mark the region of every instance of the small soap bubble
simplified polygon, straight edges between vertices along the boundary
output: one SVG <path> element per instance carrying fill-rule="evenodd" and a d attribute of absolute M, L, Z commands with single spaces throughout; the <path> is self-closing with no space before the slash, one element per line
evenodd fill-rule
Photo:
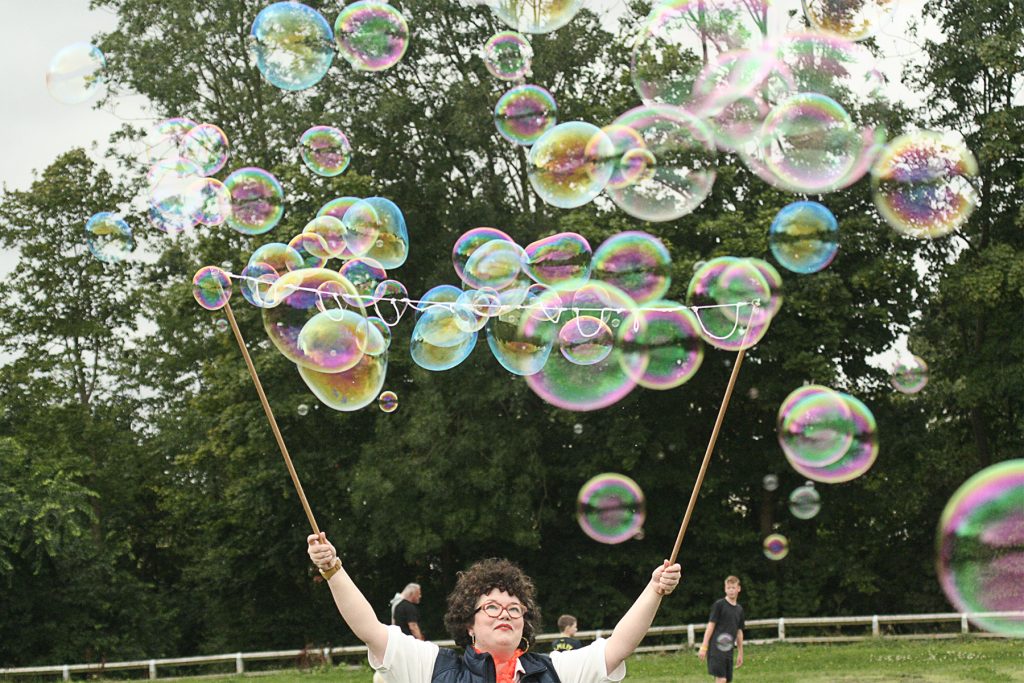
<path fill-rule="evenodd" d="M 225 318 L 218 318 L 215 323 L 215 326 L 218 332 L 223 333 L 227 332 L 230 326 L 228 320 Z"/>
<path fill-rule="evenodd" d="M 342 174 L 347 168 L 351 160 L 352 149 L 348 139 L 342 131 L 337 128 L 329 126 L 314 126 L 305 131 L 299 139 L 299 149 L 302 160 L 309 169 L 320 176 L 333 177 Z"/>
<path fill-rule="evenodd" d="M 586 238 L 579 234 L 569 232 L 556 234 L 536 241 L 528 245 L 524 251 L 522 269 L 532 280 L 545 285 L 553 285 L 572 280 L 586 281 L 589 277 L 592 263 L 592 250 Z"/>
<path fill-rule="evenodd" d="M 913 355 L 896 364 L 890 376 L 890 385 L 902 394 L 915 394 L 921 391 L 928 383 L 928 367 L 925 361 L 918 356 Z"/>
<path fill-rule="evenodd" d="M 205 123 L 191 128 L 185 135 L 180 144 L 180 156 L 196 164 L 202 176 L 211 176 L 225 166 L 229 155 L 229 144 L 227 136 L 221 128 L 213 124 Z"/>
<path fill-rule="evenodd" d="M 603 242 L 593 254 L 592 277 L 613 285 L 630 295 L 639 305 L 661 298 L 670 288 L 671 257 L 663 242 L 652 235 L 638 231 L 625 231 L 614 235 Z"/>
<path fill-rule="evenodd" d="M 715 637 L 715 646 L 718 651 L 725 653 L 731 653 L 734 647 L 734 640 L 732 635 L 728 633 L 721 633 Z"/>
<path fill-rule="evenodd" d="M 231 195 L 226 186 L 220 181 L 214 178 L 205 177 L 196 181 L 193 190 L 197 198 L 197 208 L 194 215 L 197 223 L 208 226 L 214 226 L 223 224 L 231 214 Z"/>
<path fill-rule="evenodd" d="M 268 171 L 253 167 L 246 167 L 233 172 L 225 179 L 224 184 L 231 196 L 231 214 L 226 221 L 229 227 L 245 235 L 253 236 L 266 233 L 277 225 L 284 213 L 284 195 L 282 187 L 276 177 Z"/>
<path fill-rule="evenodd" d="M 193 295 L 199 305 L 207 310 L 218 310 L 224 307 L 228 302 L 232 293 L 232 286 L 230 278 L 227 272 L 215 266 L 206 266 L 197 271 L 193 279 L 192 287 Z"/>
<path fill-rule="evenodd" d="M 392 391 L 386 391 L 381 393 L 378 399 L 378 404 L 382 412 L 387 413 L 392 413 L 396 411 L 399 403 L 397 394 Z"/>
<path fill-rule="evenodd" d="M 936 540 L 938 580 L 944 592 L 956 611 L 970 614 L 972 622 L 987 631 L 1015 638 L 1024 637 L 1024 582 L 1022 578 L 1022 561 L 1024 550 L 1024 459 L 1015 459 L 998 463 L 982 470 L 971 477 L 959 487 L 947 503 L 939 521 Z M 983 614 L 1017 612 L 1017 614 Z"/>
<path fill-rule="evenodd" d="M 614 147 L 609 137 L 602 130 L 591 124 L 579 120 L 555 126 L 542 135 L 531 148 L 528 158 L 528 178 L 536 193 L 547 203 L 560 208 L 575 208 L 590 202 L 605 188 L 614 170 Z"/>
<path fill-rule="evenodd" d="M 762 483 L 765 490 L 771 492 L 777 490 L 779 483 L 777 475 L 772 474 L 768 474 L 763 477 Z"/>
<path fill-rule="evenodd" d="M 578 365 L 591 365 L 601 362 L 611 353 L 614 343 L 614 335 L 608 324 L 595 317 L 582 315 L 570 319 L 562 325 L 558 337 L 559 348 L 563 356 L 572 363 Z"/>
<path fill-rule="evenodd" d="M 503 137 L 513 143 L 525 146 L 531 146 L 546 132 L 555 126 L 558 114 L 557 105 L 554 98 L 549 91 L 537 85 L 527 84 L 514 87 L 501 96 L 495 107 L 493 115 L 496 128 Z"/>
<path fill-rule="evenodd" d="M 304 90 L 318 83 L 327 72 L 334 58 L 333 37 L 329 23 L 319 12 L 299 2 L 288 1 L 271 4 L 260 11 L 253 23 L 250 35 L 250 49 L 255 59 L 257 67 L 268 82 L 278 88 L 290 91 Z"/>
<path fill-rule="evenodd" d="M 67 46 L 56 53 L 49 64 L 45 77 L 47 89 L 57 101 L 67 104 L 75 104 L 83 102 L 94 96 L 106 79 L 106 59 L 100 48 L 85 42 L 81 42 Z"/>
<path fill-rule="evenodd" d="M 819 513 L 821 506 L 820 494 L 809 481 L 806 485 L 798 487 L 792 491 L 789 497 L 789 509 L 791 513 L 795 517 L 802 520 L 807 520 L 814 517 Z"/>
<path fill-rule="evenodd" d="M 606 473 L 595 476 L 581 487 L 577 499 L 577 519 L 585 534 L 598 542 L 608 544 L 618 544 L 633 538 L 643 526 L 646 515 L 646 504 L 644 495 L 638 484 L 630 478 L 620 474 Z"/>
<path fill-rule="evenodd" d="M 792 272 L 805 274 L 819 272 L 830 264 L 838 251 L 838 224 L 833 214 L 822 204 L 810 200 L 790 203 L 777 214 L 769 229 L 769 246 L 778 263 Z"/>
<path fill-rule="evenodd" d="M 299 416 L 303 417 L 308 415 L 310 410 L 309 406 L 306 404 L 299 404 L 297 408 L 297 412 Z"/>
<path fill-rule="evenodd" d="M 339 54 L 357 71 L 379 71 L 388 69 L 400 61 L 408 48 L 409 38 L 409 27 L 402 13 L 392 6 L 380 0 L 361 0 L 345 7 L 336 20 L 334 30 Z"/>
<path fill-rule="evenodd" d="M 514 81 L 524 77 L 530 72 L 533 55 L 532 47 L 525 36 L 519 33 L 511 31 L 504 31 L 493 35 L 485 44 L 482 51 L 483 62 L 489 73 L 500 80 Z"/>
<path fill-rule="evenodd" d="M 96 259 L 105 263 L 117 263 L 128 257 L 134 248 L 134 240 L 131 228 L 123 218 L 113 212 L 100 212 L 92 216 L 86 224 L 85 229 L 86 240 L 89 250 Z"/>
<path fill-rule="evenodd" d="M 573 430 L 574 434 L 579 435 L 583 433 L 584 429 L 583 425 L 579 423 L 578 423 L 573 426 Z"/>
<path fill-rule="evenodd" d="M 789 541 L 783 534 L 772 534 L 764 538 L 763 545 L 763 550 L 764 554 L 769 560 L 778 561 L 783 559 L 788 555 L 789 549 Z"/>

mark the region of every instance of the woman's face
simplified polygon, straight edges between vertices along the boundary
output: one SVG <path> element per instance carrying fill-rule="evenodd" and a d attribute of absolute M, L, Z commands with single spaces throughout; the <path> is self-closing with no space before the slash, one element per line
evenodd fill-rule
<path fill-rule="evenodd" d="M 469 631 L 471 638 L 475 636 L 475 647 L 482 652 L 499 653 L 510 655 L 520 644 L 523 637 L 525 608 L 517 598 L 502 590 L 495 588 L 478 599 L 473 623 Z M 497 605 L 501 610 L 497 617 L 488 615 L 483 608 L 491 605 Z M 514 613 L 518 606 L 520 615 L 518 618 L 511 616 L 508 611 L 510 607 Z"/>

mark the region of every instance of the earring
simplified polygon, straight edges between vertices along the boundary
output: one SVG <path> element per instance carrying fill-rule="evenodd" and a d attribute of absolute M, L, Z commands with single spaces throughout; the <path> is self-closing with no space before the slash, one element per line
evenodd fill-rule
<path fill-rule="evenodd" d="M 530 643 L 525 636 L 521 638 L 521 645 L 525 646 L 518 649 L 522 650 L 522 655 L 528 652 L 530 647 Z"/>
<path fill-rule="evenodd" d="M 475 633 L 470 633 L 471 640 L 471 644 L 474 648 L 476 644 L 476 642 Z"/>

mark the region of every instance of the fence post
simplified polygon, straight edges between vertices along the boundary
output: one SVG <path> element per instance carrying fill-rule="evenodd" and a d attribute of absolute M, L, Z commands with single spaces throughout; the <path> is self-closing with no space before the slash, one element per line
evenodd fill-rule
<path fill-rule="evenodd" d="M 784 618 L 780 617 L 778 620 L 778 640 L 782 641 L 785 640 L 785 629 Z"/>
<path fill-rule="evenodd" d="M 961 614 L 961 633 L 965 635 L 969 633 L 969 624 L 968 619 L 966 614 Z"/>
<path fill-rule="evenodd" d="M 695 632 L 693 624 L 687 624 L 687 641 L 690 648 L 694 647 L 695 643 Z"/>
<path fill-rule="evenodd" d="M 62 678 L 65 682 L 70 680 L 70 670 L 69 665 L 64 665 L 62 669 Z"/>
<path fill-rule="evenodd" d="M 241 652 L 236 653 L 236 674 L 244 674 L 244 663 L 243 656 Z"/>
<path fill-rule="evenodd" d="M 333 666 L 333 661 L 330 647 L 323 647 L 323 656 L 325 663 L 329 666 Z"/>
<path fill-rule="evenodd" d="M 871 623 L 873 637 L 880 637 L 879 618 L 877 615 L 873 615 Z"/>
<path fill-rule="evenodd" d="M 157 677 L 157 665 L 155 659 L 151 659 L 149 662 L 149 679 L 154 681 Z"/>

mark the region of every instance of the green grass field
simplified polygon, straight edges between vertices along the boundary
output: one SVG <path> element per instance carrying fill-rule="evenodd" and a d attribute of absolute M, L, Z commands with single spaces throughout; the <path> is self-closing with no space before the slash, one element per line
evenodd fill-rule
<path fill-rule="evenodd" d="M 855 683 L 885 681 L 943 683 L 957 681 L 976 681 L 980 683 L 1024 682 L 1024 640 L 966 638 L 943 640 L 876 640 L 845 644 L 779 644 L 747 646 L 745 665 L 736 671 L 734 682 L 781 683 Z M 683 683 L 700 681 L 708 683 L 712 680 L 694 653 L 665 655 L 652 654 L 633 656 L 627 664 L 629 683 Z M 369 683 L 372 671 L 365 665 L 361 668 L 344 666 L 293 673 L 281 672 L 258 675 L 259 683 Z M 238 682 L 239 676 L 212 679 Z"/>

